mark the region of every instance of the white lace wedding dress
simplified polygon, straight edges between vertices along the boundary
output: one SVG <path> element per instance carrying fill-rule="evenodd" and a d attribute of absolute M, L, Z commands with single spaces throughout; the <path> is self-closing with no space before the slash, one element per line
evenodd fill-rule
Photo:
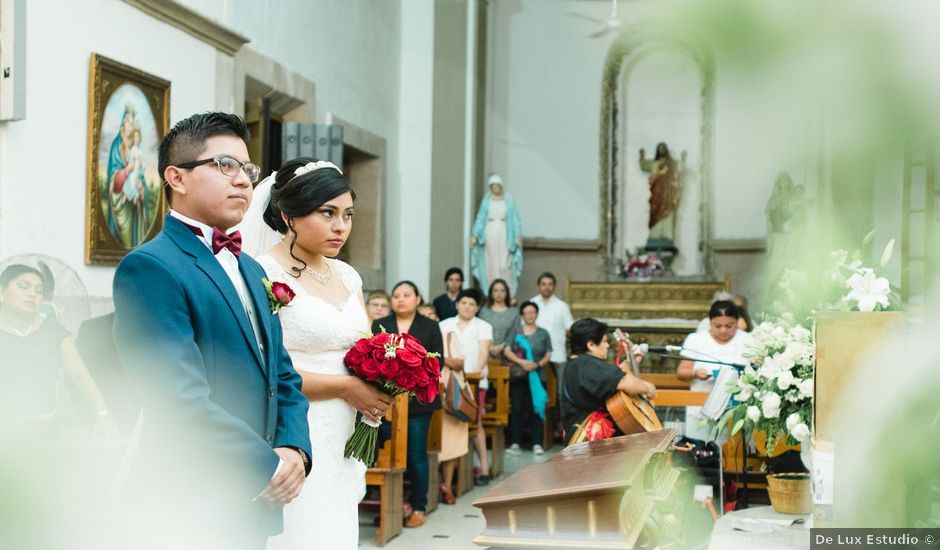
<path fill-rule="evenodd" d="M 345 443 L 352 434 L 357 411 L 343 399 L 310 401 L 308 416 L 312 449 L 312 469 L 299 496 L 284 508 L 284 532 L 268 541 L 268 550 L 295 549 L 355 549 L 358 545 L 358 504 L 365 494 L 365 466 L 360 461 L 343 458 Z M 350 265 L 338 260 L 327 260 L 333 273 L 340 277 L 349 295 L 340 308 L 308 292 L 270 256 L 257 257 L 270 280 L 288 284 L 297 295 L 289 306 L 280 310 L 279 315 L 283 330 L 283 340 L 296 370 L 320 374 L 339 375 L 348 374 L 343 362 L 344 355 L 369 328 L 366 312 L 360 300 L 362 283 L 358 274 Z"/>

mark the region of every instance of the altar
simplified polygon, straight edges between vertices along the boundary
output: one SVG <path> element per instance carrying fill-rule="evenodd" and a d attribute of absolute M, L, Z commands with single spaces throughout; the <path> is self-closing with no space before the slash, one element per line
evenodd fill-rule
<path fill-rule="evenodd" d="M 730 278 L 720 281 L 698 277 L 664 277 L 646 281 L 623 279 L 608 281 L 567 281 L 566 295 L 574 318 L 592 317 L 608 324 L 613 329 L 618 328 L 630 334 L 631 342 L 658 346 L 671 345 L 681 345 L 688 334 L 695 331 L 700 320 L 707 317 L 715 292 L 728 291 L 730 287 Z M 641 366 L 641 371 L 654 373 L 675 372 L 675 363 L 648 355 Z"/>

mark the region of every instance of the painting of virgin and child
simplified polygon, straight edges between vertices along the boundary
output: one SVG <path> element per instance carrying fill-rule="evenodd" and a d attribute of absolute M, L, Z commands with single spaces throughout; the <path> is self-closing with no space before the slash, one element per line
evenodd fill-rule
<path fill-rule="evenodd" d="M 90 263 L 115 263 L 128 251 L 145 242 L 159 231 L 165 206 L 158 167 L 158 146 L 168 127 L 169 83 L 96 55 L 92 64 L 92 98 L 90 128 L 91 137 L 90 182 L 92 199 L 89 223 L 87 258 Z"/>

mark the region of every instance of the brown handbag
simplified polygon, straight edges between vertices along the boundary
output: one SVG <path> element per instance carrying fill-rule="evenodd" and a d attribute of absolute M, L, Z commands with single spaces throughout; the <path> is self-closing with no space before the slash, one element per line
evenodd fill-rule
<path fill-rule="evenodd" d="M 445 412 L 453 416 L 463 422 L 471 422 L 476 420 L 478 412 L 478 406 L 472 392 L 471 387 L 463 378 L 455 373 L 451 373 L 447 382 L 444 394 L 443 408 Z"/>
<path fill-rule="evenodd" d="M 476 420 L 478 412 L 478 407 L 470 385 L 466 381 L 462 372 L 451 372 L 447 373 L 443 394 L 444 398 L 442 405 L 445 412 L 463 422 L 471 422 Z M 450 357 L 459 357 L 463 354 L 459 348 L 459 342 L 455 340 L 453 333 L 448 333 L 446 339 L 446 347 Z"/>

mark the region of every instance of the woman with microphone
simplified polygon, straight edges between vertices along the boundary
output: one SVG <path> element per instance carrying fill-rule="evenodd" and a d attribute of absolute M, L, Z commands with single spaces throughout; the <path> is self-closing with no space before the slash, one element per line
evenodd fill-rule
<path fill-rule="evenodd" d="M 711 392 L 715 384 L 715 378 L 722 365 L 702 361 L 716 361 L 722 363 L 747 364 L 749 360 L 744 357 L 745 350 L 752 342 L 752 336 L 739 328 L 740 312 L 732 301 L 721 300 L 713 303 L 709 312 L 709 330 L 690 333 L 684 341 L 681 356 L 689 358 L 680 361 L 677 370 L 677 377 L 684 381 L 691 381 L 690 390 L 700 392 Z M 686 436 L 694 439 L 708 440 L 708 430 L 702 423 L 701 407 L 686 407 Z"/>

